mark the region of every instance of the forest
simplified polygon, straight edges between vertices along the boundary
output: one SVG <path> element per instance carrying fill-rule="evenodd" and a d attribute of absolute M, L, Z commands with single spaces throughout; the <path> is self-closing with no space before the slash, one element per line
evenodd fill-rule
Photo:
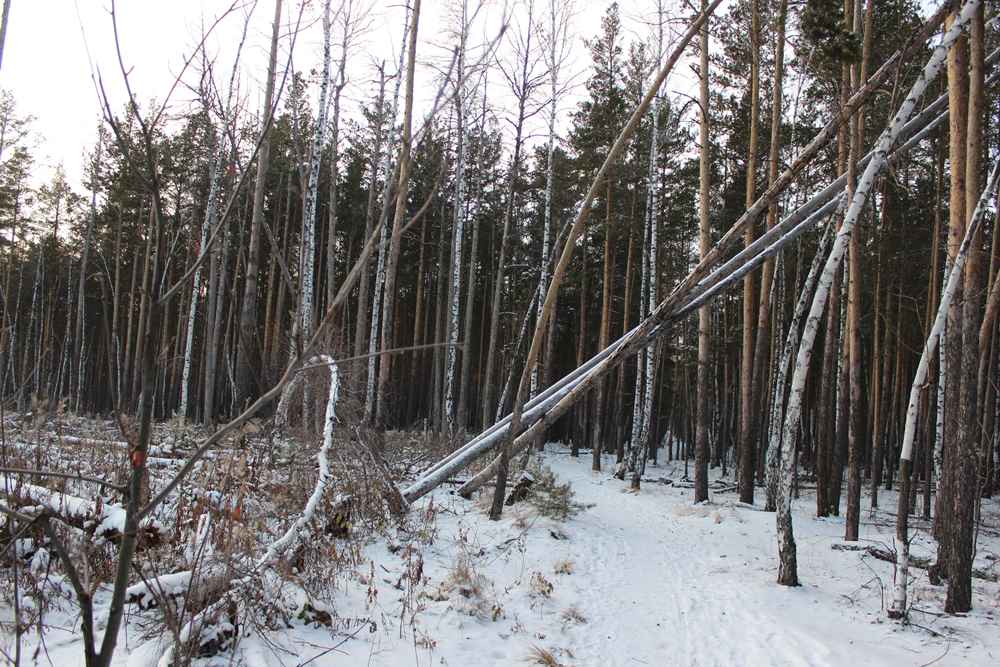
<path fill-rule="evenodd" d="M 1000 31 L 996 5 L 975 0 L 652 0 L 590 4 L 575 0 L 411 0 L 391 8 L 370 0 L 240 0 L 204 3 L 209 15 L 167 88 L 140 95 L 112 0 L 106 8 L 117 58 L 94 66 L 93 87 L 100 109 L 78 179 L 42 166 L 45 141 L 14 90 L 0 88 L 0 615 L 0 654 L 6 664 L 437 664 L 612 664 L 633 650 L 651 664 L 835 664 L 866 659 L 848 629 L 831 639 L 795 625 L 809 605 L 778 614 L 791 589 L 820 590 L 830 625 L 885 623 L 860 631 L 869 643 L 912 642 L 918 663 L 990 664 L 1000 652 L 995 634 L 1000 572 L 1000 218 Z M 617 589 L 641 599 L 644 579 L 678 566 L 646 549 L 679 549 L 690 583 L 723 591 L 718 605 L 757 605 L 791 636 L 786 653 L 774 653 L 749 633 L 735 653 L 659 653 L 636 618 L 609 644 L 590 648 L 582 638 L 630 615 L 657 616 L 657 601 L 599 620 L 585 596 L 555 602 L 571 578 L 624 576 Z M 710 577 L 704 555 L 718 547 L 735 560 L 763 558 L 761 568 Z M 471 632 L 508 633 L 493 656 L 455 653 Z M 508 573 L 517 557 L 531 561 L 555 546 L 567 551 L 544 573 Z M 701 610 L 676 651 L 696 651 L 698 626 L 741 622 Z M 251 67 L 255 26 L 265 26 L 264 70 Z M 636 551 L 622 551 L 605 531 L 618 524 Z M 451 612 L 507 628 L 468 630 Z M 4 0 L 0 74 L 10 9 L 22 0 Z M 868 654 L 871 664 L 901 664 L 898 654 Z"/>

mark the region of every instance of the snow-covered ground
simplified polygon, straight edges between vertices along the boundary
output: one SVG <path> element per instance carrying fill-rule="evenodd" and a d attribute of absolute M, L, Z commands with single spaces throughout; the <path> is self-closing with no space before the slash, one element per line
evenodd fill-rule
<path fill-rule="evenodd" d="M 975 582 L 975 610 L 966 617 L 942 615 L 944 588 L 929 585 L 924 570 L 914 570 L 912 623 L 906 627 L 888 620 L 883 612 L 891 593 L 893 566 L 861 551 L 833 549 L 843 535 L 843 518 L 815 519 L 815 498 L 804 489 L 794 514 L 801 588 L 777 586 L 774 515 L 736 504 L 734 492 L 714 493 L 710 504 L 691 505 L 692 490 L 647 480 L 637 495 L 607 473 L 591 473 L 589 455 L 574 461 L 565 449 L 550 445 L 543 461 L 561 481 L 569 482 L 582 509 L 566 521 L 545 517 L 529 502 L 506 508 L 503 521 L 489 522 L 482 502 L 463 501 L 444 487 L 412 508 L 406 531 L 367 546 L 365 564 L 349 575 L 331 603 L 341 630 L 298 625 L 271 642 L 246 639 L 234 655 L 218 656 L 210 664 L 299 665 L 463 666 L 532 664 L 546 651 L 561 665 L 609 667 L 619 665 L 1000 665 L 1000 585 L 979 578 Z M 985 527 L 979 531 L 976 567 L 995 574 L 999 571 L 998 504 L 992 500 L 984 506 Z M 72 627 L 48 633 L 49 654 L 38 654 L 38 664 L 82 665 Z M 882 511 L 872 515 L 864 497 L 861 543 L 890 548 L 895 517 Z M 131 635 L 116 664 L 155 664 L 149 642 L 144 646 Z M 647 479 L 681 479 L 682 463 L 648 468 Z M 918 520 L 913 555 L 931 556 L 935 546 Z M 881 506 L 895 508 L 895 494 L 882 491 Z"/>

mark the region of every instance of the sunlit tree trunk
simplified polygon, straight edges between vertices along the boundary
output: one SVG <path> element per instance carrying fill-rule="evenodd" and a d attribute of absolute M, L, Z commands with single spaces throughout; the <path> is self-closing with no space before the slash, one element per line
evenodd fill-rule
<path fill-rule="evenodd" d="M 941 456 L 943 463 L 941 482 L 938 489 L 938 518 L 935 525 L 938 539 L 937 566 L 948 571 L 953 543 L 953 522 L 956 463 L 960 452 L 959 429 L 960 398 L 962 390 L 962 311 L 963 285 L 959 284 L 950 305 L 945 326 L 946 345 L 942 346 L 942 367 L 945 390 L 943 406 L 944 430 Z M 951 49 L 948 55 L 949 135 L 949 157 L 950 173 L 949 196 L 948 273 L 955 262 L 965 229 L 966 143 L 968 124 L 968 39 L 963 35 Z M 954 15 L 947 20 L 953 23 Z"/>
<path fill-rule="evenodd" d="M 754 320 L 758 309 L 756 298 L 754 274 L 750 273 L 744 278 L 742 308 L 742 348 L 740 359 L 739 393 L 740 397 L 740 417 L 738 437 L 739 475 L 738 473 L 740 502 L 752 503 L 754 492 L 754 450 L 752 387 L 754 347 Z M 750 89 L 750 124 L 747 154 L 745 207 L 749 208 L 756 199 L 756 181 L 759 123 L 759 83 L 760 53 L 759 0 L 752 0 L 751 11 L 750 54 L 751 58 Z M 778 105 L 772 112 L 773 119 L 772 128 L 776 124 L 780 128 L 780 80 L 782 63 L 778 62 L 775 69 L 775 86 L 778 91 Z M 748 247 L 755 239 L 755 230 L 752 224 L 745 233 L 745 243 Z M 772 153 L 769 160 L 776 161 L 777 156 Z M 761 296 L 766 299 L 766 295 L 762 292 Z"/>
<path fill-rule="evenodd" d="M 707 304 L 699 308 L 697 386 L 697 418 L 695 438 L 695 502 L 708 501 L 709 411 L 709 368 L 711 353 L 711 306 Z M 700 114 L 699 143 L 700 149 L 699 188 L 699 245 L 700 257 L 704 258 L 711 250 L 711 242 L 709 212 L 710 206 L 710 144 L 709 133 L 710 127 L 709 112 L 709 34 L 708 21 L 700 29 Z M 708 5 L 707 0 L 701 0 L 701 11 L 705 12 Z"/>

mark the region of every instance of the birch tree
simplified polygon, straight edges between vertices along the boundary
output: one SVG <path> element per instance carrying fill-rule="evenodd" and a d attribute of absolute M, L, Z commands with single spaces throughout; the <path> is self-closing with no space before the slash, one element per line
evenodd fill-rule
<path fill-rule="evenodd" d="M 316 221 L 320 165 L 326 133 L 328 108 L 327 101 L 330 81 L 331 61 L 331 35 L 332 21 L 330 0 L 325 0 L 323 7 L 323 58 L 317 107 L 318 111 L 315 131 L 311 140 L 307 176 L 303 204 L 302 237 L 300 255 L 300 276 L 298 313 L 299 323 L 298 336 L 300 340 L 307 340 L 312 336 L 315 303 Z M 309 388 L 307 383 L 303 387 L 303 422 L 308 428 L 312 427 L 312 409 Z"/>
<path fill-rule="evenodd" d="M 644 231 L 639 320 L 643 319 L 655 308 L 658 301 L 658 282 L 659 268 L 657 257 L 660 202 L 659 197 L 659 150 L 661 141 L 659 123 L 661 112 L 661 95 L 657 94 L 651 111 L 652 121 L 648 173 L 646 209 Z M 631 488 L 639 490 L 648 452 L 649 427 L 651 423 L 655 377 L 655 346 L 649 346 L 637 356 L 637 376 L 635 382 L 629 468 L 631 472 Z M 663 1 L 657 0 L 656 42 L 655 69 L 660 69 L 664 49 L 663 32 L 665 17 Z"/>
<path fill-rule="evenodd" d="M 936 353 L 951 305 L 964 279 L 966 262 L 983 220 L 988 212 L 995 216 L 997 211 L 997 186 L 1000 181 L 1000 159 L 994 165 L 990 178 L 977 203 L 943 289 L 941 301 L 936 313 L 930 332 L 925 342 L 914 379 L 910 388 L 905 425 L 900 451 L 899 472 L 899 487 L 894 544 L 896 553 L 896 569 L 893 588 L 893 599 L 887 614 L 892 618 L 905 618 L 908 613 L 907 600 L 910 542 L 908 531 L 914 445 L 921 397 L 927 384 L 929 366 Z"/>
<path fill-rule="evenodd" d="M 942 68 L 949 49 L 961 35 L 979 4 L 979 0 L 967 0 L 960 13 L 933 52 L 899 109 L 879 138 L 873 156 L 862 173 L 819 280 L 799 346 L 784 419 L 781 460 L 782 471 L 778 488 L 777 525 L 779 548 L 779 566 L 778 583 L 790 586 L 798 586 L 798 580 L 790 508 L 790 492 L 794 460 L 794 441 L 799 424 L 806 377 L 820 319 L 836 272 L 844 256 L 852 232 L 862 212 L 869 193 L 875 180 L 886 165 L 888 154 L 923 93 Z"/>
<path fill-rule="evenodd" d="M 465 170 L 467 137 L 466 118 L 466 55 L 470 24 L 468 9 L 468 0 L 462 0 L 459 17 L 458 50 L 454 101 L 456 145 L 455 170 L 455 186 L 453 210 L 451 260 L 448 282 L 448 306 L 446 332 L 446 355 L 444 385 L 444 400 L 442 422 L 450 433 L 454 431 L 454 416 L 455 390 L 460 314 L 461 276 L 464 225 L 468 210 L 465 194 Z M 463 365 L 469 362 L 463 357 Z"/>

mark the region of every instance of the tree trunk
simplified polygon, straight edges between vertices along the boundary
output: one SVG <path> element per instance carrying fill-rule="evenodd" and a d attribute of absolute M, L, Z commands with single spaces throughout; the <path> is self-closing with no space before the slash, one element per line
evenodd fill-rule
<path fill-rule="evenodd" d="M 451 256 L 448 284 L 448 303 L 446 333 L 444 392 L 444 404 L 441 422 L 449 434 L 454 433 L 456 387 L 460 317 L 462 255 L 467 204 L 465 197 L 465 168 L 467 136 L 465 120 L 465 66 L 466 40 L 469 26 L 467 16 L 467 3 L 463 0 L 460 19 L 461 24 L 457 57 L 455 109 L 456 131 L 456 149 Z M 463 355 L 463 366 L 468 364 Z"/>
<path fill-rule="evenodd" d="M 399 174 L 387 262 L 384 296 L 382 307 L 381 355 L 379 361 L 378 387 L 375 401 L 377 406 L 377 422 L 381 425 L 387 425 L 389 417 L 387 396 L 390 373 L 390 356 L 384 352 L 392 348 L 393 316 L 394 311 L 396 274 L 401 242 L 401 230 L 405 213 L 409 177 L 412 128 L 414 78 L 416 52 L 416 40 L 419 22 L 421 0 L 414 0 L 408 46 L 406 89 L 402 138 L 398 162 Z"/>
<path fill-rule="evenodd" d="M 946 345 L 942 347 L 945 394 L 943 410 L 944 429 L 942 482 L 939 486 L 937 515 L 949 517 L 947 521 L 938 520 L 936 526 L 943 529 L 938 533 L 937 566 L 950 571 L 955 530 L 953 516 L 958 458 L 962 448 L 959 439 L 960 398 L 962 390 L 962 297 L 962 286 L 959 285 L 950 306 L 946 323 Z M 968 125 L 968 40 L 963 34 L 948 53 L 949 133 L 949 162 L 950 166 L 948 251 L 949 267 L 954 264 L 965 228 L 966 136 Z M 949 24 L 954 22 L 953 14 L 949 19 Z"/>
<path fill-rule="evenodd" d="M 695 443 L 695 487 L 694 502 L 708 501 L 708 483 L 709 429 L 708 414 L 711 319 L 711 306 L 705 305 L 698 310 L 698 346 L 696 426 Z M 709 107 L 709 30 L 707 20 L 701 27 L 699 43 L 700 49 L 699 82 L 701 112 L 699 132 L 699 244 L 700 259 L 704 260 L 711 249 L 711 239 L 709 213 L 710 201 L 710 150 L 709 135 L 710 123 L 708 111 Z M 702 14 L 707 11 L 707 0 L 701 0 Z"/>
<path fill-rule="evenodd" d="M 981 238 L 971 222 L 979 192 L 982 137 L 982 123 L 984 75 L 984 7 L 980 4 L 971 20 L 968 44 L 968 84 L 966 126 L 963 138 L 965 142 L 964 182 L 960 183 L 961 193 L 952 193 L 952 197 L 964 196 L 963 209 L 972 240 L 964 275 L 961 332 L 961 359 L 958 371 L 958 420 L 954 445 L 951 449 L 953 511 L 950 522 L 951 540 L 948 568 L 948 587 L 945 609 L 948 613 L 968 612 L 972 606 L 972 573 L 976 506 L 979 499 L 979 486 L 977 476 L 977 454 L 979 437 L 976 387 L 978 370 L 981 291 Z M 962 162 L 952 160 L 953 171 L 961 171 Z"/>
<path fill-rule="evenodd" d="M 848 493 L 845 526 L 845 540 L 856 541 L 858 537 L 860 518 L 862 439 L 862 400 L 860 314 L 861 302 L 861 249 L 859 237 L 860 229 L 855 229 L 850 238 L 848 268 L 848 311 L 847 315 L 849 363 L 850 404 L 847 430 L 848 436 Z M 861 156 L 864 127 L 864 106 L 851 119 L 851 140 L 848 170 L 849 196 L 853 196 L 858 161 Z M 868 0 L 864 27 L 864 47 L 861 62 L 851 66 L 851 81 L 852 93 L 863 85 L 867 76 L 867 59 L 870 52 L 872 16 L 872 0 Z M 856 36 L 861 36 L 862 29 L 861 0 L 855 0 L 853 12 L 853 31 Z"/>
<path fill-rule="evenodd" d="M 251 222 L 239 326 L 239 342 L 236 365 L 237 408 L 241 409 L 256 396 L 264 366 L 257 326 L 258 281 L 261 227 L 263 218 L 264 196 L 270 160 L 270 127 L 273 101 L 282 0 L 275 0 L 275 9 L 273 21 L 264 101 L 262 113 L 264 137 L 258 150 L 256 175 L 251 216 Z M 186 394 L 182 400 L 181 414 L 186 416 Z M 185 374 L 189 361 L 189 355 L 185 354 Z M 205 238 L 203 229 L 203 239 L 200 247 L 204 247 Z"/>
<path fill-rule="evenodd" d="M 754 320 L 758 307 L 755 294 L 754 276 L 751 272 L 743 280 L 743 310 L 742 347 L 740 367 L 740 386 L 739 465 L 738 481 L 740 502 L 753 504 L 754 491 L 754 460 L 753 413 L 752 394 L 754 342 Z M 750 53 L 751 59 L 750 94 L 751 98 L 749 140 L 747 155 L 745 207 L 749 208 L 756 199 L 756 171 L 757 167 L 759 112 L 759 78 L 760 56 L 759 0 L 752 0 L 751 11 Z M 780 80 L 782 65 L 779 61 L 775 69 L 775 86 L 778 91 L 779 105 L 773 110 L 772 131 L 775 126 L 780 127 Z M 745 234 L 745 245 L 750 247 L 755 237 L 754 227 L 750 225 Z M 770 154 L 770 160 L 775 161 L 777 154 Z M 776 174 L 776 166 L 768 171 Z M 776 46 L 783 47 L 776 39 Z M 772 145 L 776 140 L 772 136 Z"/>

